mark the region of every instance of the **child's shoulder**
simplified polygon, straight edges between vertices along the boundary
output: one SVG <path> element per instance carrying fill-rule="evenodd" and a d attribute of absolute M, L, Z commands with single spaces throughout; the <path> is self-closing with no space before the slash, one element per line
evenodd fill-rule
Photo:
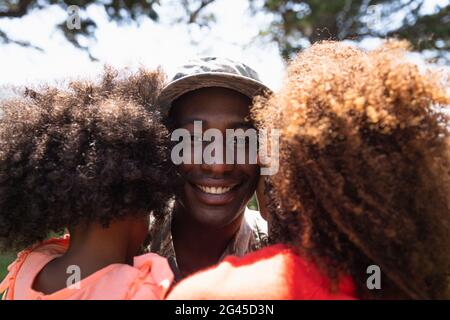
<path fill-rule="evenodd" d="M 63 254 L 67 250 L 69 243 L 69 237 L 70 236 L 66 235 L 60 238 L 53 238 L 45 240 L 26 249 L 22 251 L 17 254 L 17 258 L 9 265 L 8 270 L 9 273 L 13 272 L 17 273 L 20 269 L 26 262 L 27 266 L 31 260 L 37 260 L 34 258 L 40 257 L 44 258 L 49 257 L 51 258 Z"/>
<path fill-rule="evenodd" d="M 36 253 L 53 256 L 54 255 L 60 255 L 64 253 L 67 249 L 69 245 L 70 238 L 68 234 L 61 237 L 52 238 L 42 241 L 42 242 L 27 249 L 23 252 L 28 252 L 36 254 Z"/>
<path fill-rule="evenodd" d="M 159 300 L 165 297 L 173 281 L 174 277 L 172 272 L 166 259 L 154 253 L 150 253 L 135 257 L 133 265 L 123 264 L 111 264 L 80 280 L 75 286 L 79 290 L 74 290 L 64 289 L 56 293 L 50 295 L 42 298 L 49 299 L 65 300 L 63 299 L 84 300 Z"/>
<path fill-rule="evenodd" d="M 34 279 L 35 274 L 41 270 L 43 266 L 56 256 L 63 254 L 67 250 L 69 239 L 68 235 L 60 238 L 52 238 L 32 246 L 18 253 L 16 258 L 8 267 L 8 273 L 0 284 L 0 293 L 7 292 L 4 296 L 5 300 L 13 296 L 13 292 L 12 288 L 15 288 L 28 285 L 28 283 Z M 19 280 L 18 279 L 19 272 L 21 276 Z"/>
<path fill-rule="evenodd" d="M 230 256 L 217 266 L 196 274 L 180 282 L 169 295 L 169 299 L 279 299 L 283 300 L 290 299 L 350 299 L 353 294 L 352 286 L 344 287 L 336 293 L 331 292 L 331 287 L 327 277 L 322 274 L 316 266 L 297 254 L 293 249 L 284 245 L 273 245 L 241 257 Z M 216 286 L 219 282 L 222 286 Z"/>
<path fill-rule="evenodd" d="M 78 300 L 99 299 L 163 299 L 167 293 L 173 281 L 173 274 L 166 259 L 154 253 L 150 253 L 135 257 L 133 265 L 121 264 L 112 264 L 80 280 L 76 286 L 77 290 L 65 288 L 54 293 L 47 295 L 32 290 L 34 279 L 44 266 L 56 256 L 63 254 L 67 248 L 69 239 L 66 237 L 57 239 L 50 239 L 21 252 L 13 263 L 8 268 L 8 274 L 0 285 L 0 293 L 7 292 L 2 299 L 44 299 L 55 300 L 74 299 Z"/>
<path fill-rule="evenodd" d="M 138 275 L 129 287 L 128 295 L 128 299 L 163 299 L 168 292 L 174 280 L 174 275 L 166 258 L 154 253 L 148 253 L 134 258 L 133 269 L 138 271 Z"/>

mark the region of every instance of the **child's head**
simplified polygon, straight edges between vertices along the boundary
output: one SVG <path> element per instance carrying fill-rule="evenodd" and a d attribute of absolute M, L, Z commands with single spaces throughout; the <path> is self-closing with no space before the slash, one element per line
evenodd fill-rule
<path fill-rule="evenodd" d="M 0 245 L 5 249 L 18 249 L 32 244 L 48 236 L 49 232 L 58 232 L 68 228 L 74 230 L 79 226 L 94 223 L 106 226 L 113 222 L 134 217 L 145 225 L 148 214 L 164 214 L 172 193 L 168 137 L 168 133 L 161 123 L 155 102 L 164 82 L 164 75 L 159 71 L 150 72 L 142 70 L 134 74 L 106 69 L 99 82 L 79 81 L 71 82 L 68 89 L 59 89 L 51 87 L 43 87 L 37 90 L 26 90 L 23 98 L 3 102 L 1 106 L 4 114 L 0 121 Z M 145 226 L 141 226 L 138 238 L 146 237 Z"/>
<path fill-rule="evenodd" d="M 442 298 L 449 285 L 448 278 L 450 267 L 450 196 L 448 119 L 442 109 L 449 106 L 450 98 L 442 81 L 436 74 L 420 72 L 416 66 L 406 61 L 404 43 L 390 42 L 377 51 L 365 52 L 341 43 L 326 42 L 311 46 L 290 63 L 286 81 L 280 92 L 268 100 L 257 103 L 254 112 L 264 125 L 282 129 L 280 172 L 272 179 L 282 210 L 275 210 L 271 221 L 280 227 L 285 236 L 283 241 L 295 244 L 303 254 L 317 262 L 334 280 L 341 272 L 351 274 L 362 296 L 385 297 Z M 365 269 L 370 265 L 377 265 L 382 269 L 381 290 L 367 291 L 366 280 L 370 276 Z"/>

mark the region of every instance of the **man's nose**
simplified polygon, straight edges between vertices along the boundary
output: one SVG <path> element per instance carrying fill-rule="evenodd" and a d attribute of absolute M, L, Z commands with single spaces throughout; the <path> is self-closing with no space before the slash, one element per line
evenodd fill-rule
<path fill-rule="evenodd" d="M 223 174 L 232 171 L 234 166 L 233 164 L 219 163 L 215 163 L 209 164 L 203 163 L 201 166 L 202 170 L 207 171 L 214 174 Z"/>
<path fill-rule="evenodd" d="M 203 159 L 201 166 L 202 170 L 207 171 L 214 174 L 223 174 L 232 171 L 234 167 L 234 163 L 227 164 L 226 161 L 226 157 L 225 152 L 218 152 L 217 154 L 213 152 L 213 157 L 210 159 Z"/>

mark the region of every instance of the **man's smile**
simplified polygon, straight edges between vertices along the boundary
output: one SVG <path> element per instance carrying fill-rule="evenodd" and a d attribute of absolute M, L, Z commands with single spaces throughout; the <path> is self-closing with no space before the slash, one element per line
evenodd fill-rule
<path fill-rule="evenodd" d="M 224 194 L 228 192 L 234 187 L 238 184 L 227 186 L 220 186 L 204 185 L 196 184 L 194 185 L 202 191 L 209 194 Z"/>
<path fill-rule="evenodd" d="M 231 202 L 236 197 L 240 190 L 243 183 L 229 183 L 219 181 L 212 183 L 207 183 L 203 182 L 201 183 L 196 183 L 188 182 L 188 185 L 200 201 L 201 202 L 208 205 L 225 205 Z"/>

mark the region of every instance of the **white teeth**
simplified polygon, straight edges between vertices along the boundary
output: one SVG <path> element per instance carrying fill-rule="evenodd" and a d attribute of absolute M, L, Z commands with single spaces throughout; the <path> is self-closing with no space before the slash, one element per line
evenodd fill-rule
<path fill-rule="evenodd" d="M 209 187 L 207 186 L 195 185 L 204 192 L 206 193 L 215 194 L 223 194 L 231 190 L 233 188 L 231 187 Z"/>

